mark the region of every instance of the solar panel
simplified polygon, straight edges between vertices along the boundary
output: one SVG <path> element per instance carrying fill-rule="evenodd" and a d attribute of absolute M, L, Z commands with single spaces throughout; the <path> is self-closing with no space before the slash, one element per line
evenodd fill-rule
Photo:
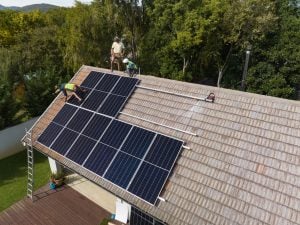
<path fill-rule="evenodd" d="M 150 203 L 155 204 L 157 198 L 169 174 L 169 172 L 163 169 L 157 167 L 153 165 L 146 162 L 143 162 L 141 166 L 133 180 L 128 189 L 130 192 L 143 199 Z"/>
<path fill-rule="evenodd" d="M 81 109 L 79 109 L 71 119 L 70 121 L 67 125 L 67 127 L 75 131 L 80 132 L 85 126 L 91 118 L 93 114 L 93 112 L 88 111 Z"/>
<path fill-rule="evenodd" d="M 77 138 L 78 134 L 78 133 L 75 132 L 65 128 L 60 134 L 55 141 L 50 147 L 50 148 L 59 153 L 62 155 L 64 155 L 68 150 L 75 140 Z"/>
<path fill-rule="evenodd" d="M 132 126 L 126 123 L 121 122 L 116 120 L 114 120 L 108 128 L 107 130 L 101 139 L 101 142 L 113 147 L 117 149 L 120 147 L 125 138 L 132 127 Z"/>
<path fill-rule="evenodd" d="M 116 116 L 121 109 L 124 104 L 126 100 L 126 97 L 114 95 L 110 94 L 107 98 L 103 105 L 102 105 L 98 111 L 100 113 L 114 117 Z"/>
<path fill-rule="evenodd" d="M 96 140 L 98 140 L 105 130 L 111 121 L 111 119 L 107 117 L 97 114 L 95 114 L 91 121 L 90 121 L 86 127 L 83 132 L 83 134 L 92 138 Z"/>
<path fill-rule="evenodd" d="M 106 92 L 110 92 L 112 88 L 116 85 L 117 81 L 121 78 L 120 77 L 115 75 L 105 74 L 104 76 L 95 88 L 97 90 Z"/>
<path fill-rule="evenodd" d="M 68 152 L 66 156 L 68 158 L 81 165 L 92 150 L 96 143 L 96 141 L 89 138 L 81 135 L 76 141 L 72 147 Z"/>
<path fill-rule="evenodd" d="M 135 172 L 138 167 L 140 160 L 127 154 L 120 152 L 119 152 L 108 169 L 104 176 L 104 178 L 108 179 L 109 180 L 115 184 L 125 189 L 129 183 Z"/>
<path fill-rule="evenodd" d="M 38 137 L 39 142 L 43 143 L 45 146 L 50 147 L 50 146 L 54 140 L 63 128 L 63 127 L 60 126 L 52 122 L 50 124 L 44 131 L 39 138 Z"/>
<path fill-rule="evenodd" d="M 55 122 L 64 126 L 68 121 L 69 119 L 75 112 L 78 108 L 67 104 L 66 103 L 63 107 L 55 117 L 53 120 Z"/>
<path fill-rule="evenodd" d="M 81 86 L 88 88 L 92 88 L 91 89 L 95 87 L 98 82 L 103 78 L 104 74 L 100 72 L 91 71 L 89 75 L 87 77 L 82 83 Z"/>
<path fill-rule="evenodd" d="M 121 77 L 121 78 L 118 82 L 116 86 L 113 88 L 112 93 L 117 95 L 126 96 L 130 95 L 133 89 L 137 83 L 138 81 L 138 79 L 126 77 Z"/>
<path fill-rule="evenodd" d="M 115 119 L 117 115 L 134 89 L 139 79 L 118 76 L 114 75 L 91 72 L 81 85 L 89 88 L 84 101 L 80 102 L 73 100 L 63 106 L 50 124 L 44 131 L 38 139 L 39 142 L 97 175 L 107 180 L 149 203 L 154 205 L 171 171 L 183 145 L 183 142 Z M 73 101 L 76 103 L 69 103 Z"/>
<path fill-rule="evenodd" d="M 69 98 L 67 102 L 74 105 L 79 106 L 81 105 L 84 99 L 88 96 L 90 91 L 92 90 L 88 89 L 84 89 L 87 91 L 84 92 L 78 89 L 75 93 L 83 100 L 81 101 L 80 101 L 73 95 Z"/>
<path fill-rule="evenodd" d="M 122 108 L 126 101 L 129 95 L 131 94 L 139 80 L 135 78 L 121 77 L 116 75 L 99 73 L 99 72 L 92 71 L 83 82 L 81 86 L 85 88 L 88 91 L 83 93 L 77 89 L 76 93 L 84 100 L 80 102 L 76 97 L 72 96 L 67 102 L 73 105 L 78 106 L 94 111 L 98 111 L 99 113 L 107 115 L 112 117 L 116 117 L 119 112 Z"/>
<path fill-rule="evenodd" d="M 145 160 L 167 170 L 170 170 L 174 163 L 177 157 L 182 145 L 182 141 L 176 140 L 172 138 L 165 136 L 159 134 L 155 139 L 149 151 Z"/>
<path fill-rule="evenodd" d="M 155 133 L 138 127 L 134 127 L 123 145 L 121 149 L 122 151 L 139 158 L 142 159 L 150 145 L 153 140 Z"/>
<path fill-rule="evenodd" d="M 102 176 L 107 168 L 111 162 L 117 151 L 117 150 L 104 144 L 100 143 L 95 147 L 95 148 L 84 164 L 84 167 L 97 174 L 100 176 Z"/>
<path fill-rule="evenodd" d="M 131 225 L 164 225 L 164 224 L 158 221 L 154 218 L 141 211 L 133 206 L 131 206 L 130 220 L 129 223 Z"/>
<path fill-rule="evenodd" d="M 89 98 L 85 99 L 83 105 L 81 106 L 90 110 L 96 111 L 101 104 L 102 104 L 106 97 L 107 97 L 108 93 L 103 92 L 95 90 L 87 97 Z"/>

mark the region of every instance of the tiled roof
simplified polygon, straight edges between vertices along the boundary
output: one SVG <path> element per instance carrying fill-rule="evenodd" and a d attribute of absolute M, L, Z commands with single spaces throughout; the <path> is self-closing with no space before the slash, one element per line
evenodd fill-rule
<path fill-rule="evenodd" d="M 137 88 L 122 111 L 118 118 L 124 121 L 180 139 L 185 140 L 185 145 L 192 148 L 183 150 L 161 195 L 166 201 L 160 201 L 156 206 L 152 206 L 100 178 L 40 145 L 35 142 L 34 147 L 45 153 L 132 204 L 138 207 L 171 225 L 224 224 L 268 224 L 273 225 L 300 224 L 300 102 L 236 91 L 165 79 L 149 76 L 140 76 L 141 81 L 139 85 L 146 87 L 187 95 L 204 98 L 212 91 L 216 96 L 215 104 L 208 102 L 141 88 Z M 56 99 L 33 129 L 33 140 L 37 138 L 53 118 L 64 103 L 62 99 Z M 83 66 L 73 78 L 73 82 L 80 84 L 92 70 L 106 72 L 107 70 L 87 66 Z M 182 132 L 142 120 L 134 117 L 138 117 L 161 124 L 197 134 L 197 136 Z"/>

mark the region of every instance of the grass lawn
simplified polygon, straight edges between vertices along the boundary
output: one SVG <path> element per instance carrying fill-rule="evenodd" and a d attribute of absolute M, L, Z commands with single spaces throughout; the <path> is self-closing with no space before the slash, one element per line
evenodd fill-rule
<path fill-rule="evenodd" d="M 22 199 L 26 195 L 27 189 L 27 154 L 26 150 L 6 158 L 0 160 L 0 212 L 7 208 L 14 203 Z M 48 158 L 36 151 L 34 153 L 34 178 L 35 182 L 34 187 L 36 189 L 44 185 L 49 181 L 50 171 L 48 160 Z"/>

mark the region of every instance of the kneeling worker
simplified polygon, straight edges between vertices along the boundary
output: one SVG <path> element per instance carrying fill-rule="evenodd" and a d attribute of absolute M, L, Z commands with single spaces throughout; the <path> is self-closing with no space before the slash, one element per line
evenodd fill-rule
<path fill-rule="evenodd" d="M 68 99 L 68 94 L 69 92 L 71 96 L 75 96 L 78 100 L 79 102 L 82 101 L 82 97 L 81 99 L 76 93 L 77 90 L 79 90 L 83 92 L 87 91 L 85 90 L 79 86 L 75 84 L 71 83 L 64 83 L 62 85 L 61 83 L 59 90 L 57 85 L 56 87 L 57 91 L 56 89 L 55 93 L 59 93 L 57 92 L 62 91 L 65 97 L 65 101 L 69 100 Z"/>
<path fill-rule="evenodd" d="M 130 77 L 131 77 L 135 76 L 133 75 L 136 74 L 137 70 L 137 66 L 127 58 L 126 57 L 123 61 L 124 64 L 126 64 L 126 69 L 125 73 L 126 71 Z"/>

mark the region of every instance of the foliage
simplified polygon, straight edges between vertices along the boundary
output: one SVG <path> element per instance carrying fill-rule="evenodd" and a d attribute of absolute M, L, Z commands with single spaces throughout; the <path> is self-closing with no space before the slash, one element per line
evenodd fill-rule
<path fill-rule="evenodd" d="M 16 117 L 16 113 L 17 113 L 19 109 L 19 105 L 15 98 L 14 99 L 12 87 L 9 85 L 8 81 L 4 80 L 5 79 L 0 79 L 0 129 L 2 129 L 8 126 L 14 125 L 17 121 L 18 123 L 18 118 Z"/>
<path fill-rule="evenodd" d="M 30 116 L 34 117 L 40 115 L 48 106 L 54 98 L 55 86 L 60 83 L 62 78 L 54 71 L 36 71 L 38 72 L 30 73 L 25 75 L 25 98 L 24 103 L 27 110 Z"/>
<path fill-rule="evenodd" d="M 11 125 L 19 119 L 20 112 L 27 111 L 29 116 L 39 115 L 54 98 L 53 91 L 54 85 L 72 76 L 83 64 L 102 67 L 109 67 L 110 48 L 114 37 L 119 36 L 125 45 L 125 51 L 141 68 L 141 72 L 167 78 L 238 89 L 241 81 L 245 57 L 245 50 L 251 47 L 247 86 L 247 91 L 287 98 L 295 98 L 296 88 L 300 88 L 300 32 L 299 5 L 297 0 L 251 0 L 243 1 L 221 0 L 133 0 L 111 1 L 94 0 L 89 6 L 76 1 L 76 7 L 68 8 L 57 8 L 44 12 L 37 11 L 21 12 L 10 10 L 0 11 L 0 77 L 1 83 L 0 94 L 2 98 L 0 105 L 0 128 Z M 6 103 L 10 110 L 6 113 Z"/>
<path fill-rule="evenodd" d="M 285 0 L 277 3 L 277 9 L 280 19 L 278 22 L 278 26 L 273 35 L 256 47 L 257 58 L 249 72 L 248 85 L 248 90 L 257 93 L 287 98 L 291 98 L 295 96 L 295 90 L 300 81 L 300 31 L 299 29 L 300 25 L 299 10 L 293 6 L 292 1 Z M 259 62 L 264 61 L 266 62 Z"/>

